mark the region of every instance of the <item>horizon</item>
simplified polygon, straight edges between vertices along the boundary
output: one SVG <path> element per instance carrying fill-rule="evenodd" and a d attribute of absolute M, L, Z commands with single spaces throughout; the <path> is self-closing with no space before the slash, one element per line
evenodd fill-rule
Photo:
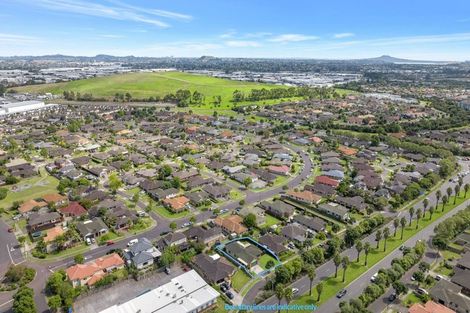
<path fill-rule="evenodd" d="M 38 0 L 34 2 L 6 0 L 1 5 L 2 29 L 0 33 L 0 56 L 27 56 L 60 55 L 92 57 L 101 54 L 117 56 L 156 57 L 190 57 L 213 56 L 223 58 L 319 59 L 332 60 L 351 60 L 373 58 L 386 55 L 404 59 L 453 62 L 466 61 L 470 50 L 470 19 L 466 13 L 470 7 L 465 1 L 453 0 L 443 8 L 437 1 L 415 1 L 411 3 L 401 0 L 390 3 L 378 3 L 368 0 L 359 4 L 338 0 L 327 3 L 313 3 L 303 0 L 297 0 L 287 5 L 264 0 L 254 3 L 244 0 L 233 3 L 210 0 L 174 2 L 166 0 L 156 3 L 146 0 L 135 1 L 107 0 Z"/>

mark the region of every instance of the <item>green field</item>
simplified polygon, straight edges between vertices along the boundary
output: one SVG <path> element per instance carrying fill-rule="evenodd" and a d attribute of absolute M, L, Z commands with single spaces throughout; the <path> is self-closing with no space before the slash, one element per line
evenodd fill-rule
<path fill-rule="evenodd" d="M 40 175 L 30 178 L 21 180 L 18 184 L 15 185 L 18 191 L 13 191 L 13 186 L 9 187 L 9 190 L 6 198 L 0 201 L 0 207 L 7 209 L 11 207 L 13 203 L 18 201 L 22 202 L 37 198 L 45 194 L 52 193 L 57 193 L 56 188 L 58 184 L 58 180 L 53 177 L 48 175 L 45 171 L 41 170 Z"/>
<path fill-rule="evenodd" d="M 116 93 L 130 93 L 133 99 L 146 99 L 150 97 L 162 97 L 168 94 L 173 93 L 180 89 L 186 89 L 192 92 L 197 91 L 204 95 L 204 100 L 202 104 L 195 105 L 191 105 L 191 108 L 178 108 L 181 110 L 192 110 L 197 113 L 204 114 L 212 114 L 215 109 L 220 113 L 226 115 L 233 115 L 236 113 L 231 110 L 233 103 L 231 102 L 233 93 L 236 90 L 244 91 L 246 95 L 251 89 L 289 88 L 287 86 L 230 80 L 201 75 L 172 71 L 174 72 L 144 73 L 130 73 L 58 83 L 25 86 L 13 88 L 17 92 L 24 92 L 41 94 L 49 92 L 55 94 L 61 95 L 64 91 L 69 91 L 78 92 L 83 95 L 87 93 L 96 98 L 104 98 L 112 100 Z M 255 102 L 259 105 L 266 105 L 279 103 L 283 99 L 274 99 Z M 216 107 L 213 105 L 214 96 L 221 96 L 222 103 Z M 352 91 L 337 89 L 338 94 L 352 93 Z M 255 103 L 251 101 L 238 103 L 238 105 L 249 104 Z M 284 99 L 285 100 L 302 100 L 299 98 Z"/>
<path fill-rule="evenodd" d="M 251 278 L 241 269 L 239 269 L 233 276 L 231 280 L 232 286 L 235 290 L 239 292 L 250 280 Z"/>
<path fill-rule="evenodd" d="M 50 92 L 54 94 L 62 94 L 65 90 L 69 91 L 80 92 L 81 94 L 90 93 L 95 97 L 104 97 L 112 99 L 116 93 L 124 93 L 129 92 L 134 99 L 148 98 L 152 96 L 165 96 L 166 94 L 173 93 L 180 89 L 187 89 L 193 92 L 197 90 L 205 95 L 205 105 L 211 104 L 214 96 L 222 96 L 222 109 L 225 105 L 229 105 L 232 98 L 233 91 L 238 90 L 247 92 L 252 89 L 267 88 L 288 88 L 283 86 L 230 80 L 180 72 L 162 72 L 160 73 L 135 73 L 121 74 L 103 77 L 59 83 L 26 86 L 13 88 L 19 92 L 42 93 Z"/>

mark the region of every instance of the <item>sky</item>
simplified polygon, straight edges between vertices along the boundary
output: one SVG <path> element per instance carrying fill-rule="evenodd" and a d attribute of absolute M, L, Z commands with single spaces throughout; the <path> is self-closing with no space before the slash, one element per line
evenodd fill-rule
<path fill-rule="evenodd" d="M 147 56 L 154 57 L 172 56 L 177 57 L 198 57 L 204 55 L 223 57 L 312 58 L 335 59 L 352 59 L 374 57 L 385 55 L 410 59 L 455 61 L 470 60 L 470 0 L 464 0 L 372 0 L 287 0 L 94 0 L 0 0 L 0 56 L 58 54 L 92 56 L 99 54 Z"/>

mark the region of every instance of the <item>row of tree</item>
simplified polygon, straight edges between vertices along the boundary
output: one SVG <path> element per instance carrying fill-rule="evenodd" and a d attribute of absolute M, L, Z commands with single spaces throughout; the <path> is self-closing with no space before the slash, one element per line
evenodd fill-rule
<path fill-rule="evenodd" d="M 425 251 L 425 244 L 419 241 L 413 249 L 405 250 L 402 258 L 392 260 L 392 268 L 383 269 L 379 270 L 378 274 L 375 280 L 364 289 L 363 293 L 358 298 L 352 299 L 348 302 L 341 302 L 340 307 L 341 313 L 368 313 L 367 306 L 384 294 L 391 285 L 394 288 L 397 295 L 403 294 L 407 291 L 407 287 L 399 281 L 406 271 L 419 262 Z"/>

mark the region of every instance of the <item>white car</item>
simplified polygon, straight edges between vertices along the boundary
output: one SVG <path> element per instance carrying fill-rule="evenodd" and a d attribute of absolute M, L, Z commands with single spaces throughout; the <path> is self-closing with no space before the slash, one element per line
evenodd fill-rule
<path fill-rule="evenodd" d="M 134 244 L 138 243 L 138 239 L 132 239 L 134 240 L 130 240 L 127 245 L 129 247 L 133 246 Z"/>
<path fill-rule="evenodd" d="M 297 288 L 292 288 L 292 292 L 293 294 L 297 294 L 299 291 L 299 289 Z"/>

